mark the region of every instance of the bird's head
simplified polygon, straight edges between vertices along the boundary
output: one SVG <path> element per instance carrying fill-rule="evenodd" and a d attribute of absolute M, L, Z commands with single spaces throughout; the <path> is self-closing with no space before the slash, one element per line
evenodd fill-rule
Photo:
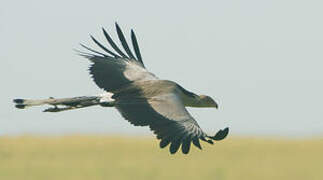
<path fill-rule="evenodd" d="M 199 99 L 200 107 L 213 107 L 218 108 L 218 104 L 209 96 L 205 95 L 199 95 Z"/>

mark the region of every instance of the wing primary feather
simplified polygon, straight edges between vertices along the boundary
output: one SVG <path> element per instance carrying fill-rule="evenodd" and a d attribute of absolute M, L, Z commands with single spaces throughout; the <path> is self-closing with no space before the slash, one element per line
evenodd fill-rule
<path fill-rule="evenodd" d="M 114 42 L 107 32 L 104 28 L 102 28 L 103 32 L 104 35 L 111 46 L 119 55 L 125 58 L 128 58 L 118 47 Z"/>
<path fill-rule="evenodd" d="M 167 145 L 173 141 L 177 141 L 175 140 L 180 139 L 182 138 L 176 137 L 178 138 L 174 137 L 176 135 L 176 131 L 175 131 L 171 129 L 166 129 L 166 131 L 163 131 L 161 135 L 160 135 L 162 139 L 160 142 L 160 147 L 163 148 L 167 146 Z M 181 136 L 181 134 L 180 134 L 176 136 Z"/>
<path fill-rule="evenodd" d="M 171 139 L 170 137 L 166 138 L 165 138 L 160 141 L 160 148 L 164 148 L 170 143 Z"/>
<path fill-rule="evenodd" d="M 202 148 L 200 144 L 199 139 L 196 137 L 195 136 L 192 140 L 193 144 L 197 147 L 202 150 Z"/>
<path fill-rule="evenodd" d="M 163 148 L 167 146 L 174 138 L 174 136 L 176 133 L 176 131 L 171 130 L 167 130 L 165 131 L 160 135 L 162 139 L 160 143 L 160 147 Z"/>
<path fill-rule="evenodd" d="M 78 55 L 88 58 L 93 57 L 93 54 L 81 51 L 77 49 L 73 49 Z"/>
<path fill-rule="evenodd" d="M 139 46 L 137 40 L 136 36 L 133 30 L 131 30 L 131 37 L 134 50 L 138 60 L 138 62 L 139 60 L 144 67 L 144 63 L 143 63 L 141 55 Z"/>
<path fill-rule="evenodd" d="M 203 136 L 199 138 L 201 139 L 201 140 L 206 142 L 210 144 L 214 144 L 214 142 L 210 139 L 205 139 L 205 137 Z"/>
<path fill-rule="evenodd" d="M 171 154 L 175 154 L 178 150 L 181 144 L 181 143 L 180 139 L 176 139 L 178 140 L 172 141 L 170 148 L 171 149 L 169 149 Z"/>
<path fill-rule="evenodd" d="M 112 57 L 107 55 L 94 50 L 80 43 L 81 46 L 86 49 L 94 53 L 100 54 L 101 55 L 105 57 Z"/>
<path fill-rule="evenodd" d="M 118 36 L 121 43 L 124 49 L 128 55 L 131 59 L 136 59 L 133 55 L 128 45 L 121 29 L 117 23 L 115 23 L 117 31 Z"/>
<path fill-rule="evenodd" d="M 106 52 L 113 56 L 117 58 L 120 58 L 120 56 L 116 54 L 109 50 L 105 47 L 99 42 L 91 35 L 92 36 L 90 36 L 93 41 L 101 48 Z"/>
<path fill-rule="evenodd" d="M 188 154 L 190 150 L 191 140 L 190 136 L 186 137 L 183 141 L 182 146 L 182 151 L 184 154 Z"/>
<path fill-rule="evenodd" d="M 182 144 L 182 142 L 187 136 L 185 131 L 180 132 L 182 133 L 177 134 L 172 138 L 171 143 L 170 149 L 169 149 L 171 154 L 175 154 L 178 150 L 179 149 L 181 144 Z"/>

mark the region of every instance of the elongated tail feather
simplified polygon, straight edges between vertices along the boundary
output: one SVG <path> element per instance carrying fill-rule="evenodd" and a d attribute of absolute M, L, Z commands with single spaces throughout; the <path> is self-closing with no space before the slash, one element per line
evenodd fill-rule
<path fill-rule="evenodd" d="M 84 96 L 68 98 L 61 98 L 55 99 L 57 98 L 39 99 L 34 100 L 30 99 L 14 99 L 13 102 L 15 103 L 15 107 L 20 109 L 24 109 L 28 107 L 35 106 L 48 105 L 52 105 L 55 107 L 51 107 L 44 110 L 44 112 L 58 112 L 82 108 L 96 105 L 100 105 L 105 107 L 109 107 L 113 106 L 113 99 L 109 99 L 104 93 L 104 95 L 94 96 Z"/>

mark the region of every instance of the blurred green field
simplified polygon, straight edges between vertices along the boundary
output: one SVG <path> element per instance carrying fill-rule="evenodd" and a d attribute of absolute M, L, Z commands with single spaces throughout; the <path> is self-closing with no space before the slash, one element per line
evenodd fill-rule
<path fill-rule="evenodd" d="M 75 180 L 111 180 L 134 179 L 165 180 L 174 179 L 195 180 L 199 179 L 218 180 L 281 180 L 323 180 L 323 139 L 305 140 L 290 140 L 243 138 L 233 137 L 217 143 L 213 146 L 203 143 L 203 151 L 193 148 L 188 156 L 178 153 L 170 156 L 168 149 L 159 149 L 157 140 L 151 138 L 137 137 L 81 136 L 53 137 L 37 137 L 25 136 L 23 137 L 0 137 L 0 180 L 7 180 L 50 180 L 54 179 Z"/>

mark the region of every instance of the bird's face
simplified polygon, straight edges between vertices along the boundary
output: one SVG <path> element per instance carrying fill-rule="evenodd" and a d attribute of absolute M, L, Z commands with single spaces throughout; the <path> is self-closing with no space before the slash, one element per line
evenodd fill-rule
<path fill-rule="evenodd" d="M 205 95 L 200 95 L 199 98 L 200 96 L 200 101 L 201 107 L 213 107 L 218 108 L 218 104 L 209 96 Z"/>

